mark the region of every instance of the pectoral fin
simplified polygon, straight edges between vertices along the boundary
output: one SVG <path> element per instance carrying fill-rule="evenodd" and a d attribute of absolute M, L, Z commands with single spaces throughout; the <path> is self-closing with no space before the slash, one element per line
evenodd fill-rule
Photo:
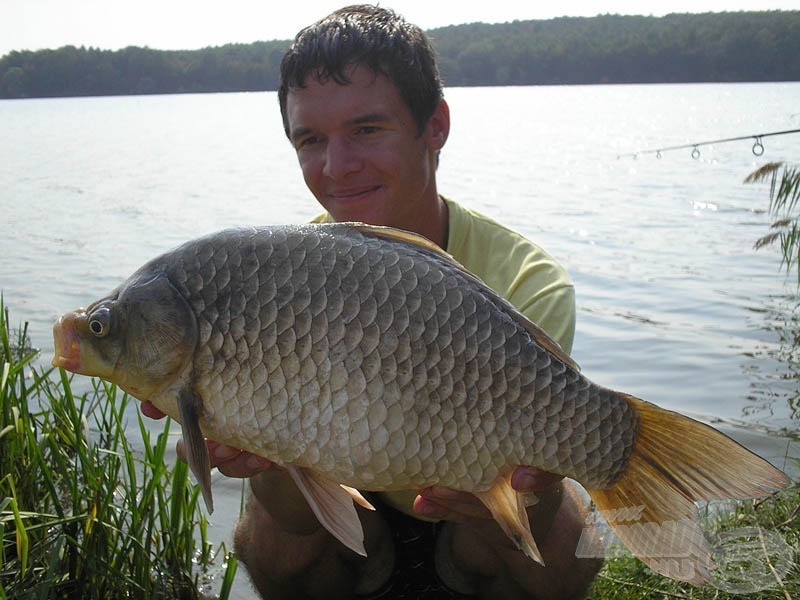
<path fill-rule="evenodd" d="M 210 459 L 204 437 L 200 427 L 199 420 L 202 410 L 202 401 L 195 393 L 185 390 L 180 395 L 178 401 L 179 414 L 182 427 L 182 433 L 186 454 L 187 462 L 199 485 L 204 501 L 209 513 L 213 512 L 213 500 L 211 491 L 210 470 Z"/>
<path fill-rule="evenodd" d="M 511 487 L 510 472 L 508 476 L 499 476 L 488 491 L 474 492 L 477 497 L 486 505 L 501 528 L 515 544 L 526 556 L 543 565 L 544 562 L 532 535 L 526 510 L 524 496 Z"/>
<path fill-rule="evenodd" d="M 363 528 L 353 503 L 354 498 L 350 492 L 338 484 L 325 478 L 310 470 L 288 465 L 287 470 L 307 501 L 321 524 L 334 536 L 346 546 L 358 554 L 366 557 Z"/>

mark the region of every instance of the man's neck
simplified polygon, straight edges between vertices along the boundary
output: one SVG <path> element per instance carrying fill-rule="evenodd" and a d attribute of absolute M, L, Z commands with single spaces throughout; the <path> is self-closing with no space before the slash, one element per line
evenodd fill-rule
<path fill-rule="evenodd" d="M 414 228 L 414 231 L 426 237 L 443 249 L 447 248 L 449 229 L 449 213 L 447 205 L 443 198 L 437 194 L 437 201 L 426 214 L 420 215 L 420 219 Z"/>

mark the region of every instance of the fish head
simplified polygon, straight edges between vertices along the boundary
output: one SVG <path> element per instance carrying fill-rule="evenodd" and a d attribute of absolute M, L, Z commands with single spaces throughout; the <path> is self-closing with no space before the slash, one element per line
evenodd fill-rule
<path fill-rule="evenodd" d="M 197 342 L 197 321 L 188 303 L 164 274 L 143 274 L 132 278 L 109 295 L 87 307 L 65 313 L 53 326 L 55 354 L 52 364 L 78 374 L 98 377 L 115 384 L 139 399 L 146 399 L 163 389 L 178 377 L 191 361 Z"/>

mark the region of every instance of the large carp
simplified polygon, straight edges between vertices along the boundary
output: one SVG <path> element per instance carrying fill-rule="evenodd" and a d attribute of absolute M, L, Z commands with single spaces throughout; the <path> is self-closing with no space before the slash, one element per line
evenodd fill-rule
<path fill-rule="evenodd" d="M 62 316 L 54 328 L 55 366 L 111 381 L 140 400 L 147 400 L 181 423 L 189 462 L 211 510 L 210 467 L 204 436 L 258 454 L 287 468 L 324 526 L 352 550 L 364 554 L 363 532 L 352 500 L 366 503 L 356 490 L 410 490 L 436 485 L 472 492 L 485 503 L 502 528 L 530 558 L 542 561 L 528 525 L 523 498 L 509 485 L 513 468 L 526 464 L 580 481 L 603 514 L 619 509 L 635 510 L 639 521 L 609 523 L 630 550 L 659 572 L 698 584 L 705 582 L 711 562 L 709 546 L 697 526 L 695 501 L 716 498 L 747 498 L 767 495 L 789 483 L 783 473 L 709 426 L 591 382 L 545 333 L 431 242 L 411 233 L 357 224 L 329 224 L 228 230 L 192 241 L 147 263 L 104 299 Z"/>

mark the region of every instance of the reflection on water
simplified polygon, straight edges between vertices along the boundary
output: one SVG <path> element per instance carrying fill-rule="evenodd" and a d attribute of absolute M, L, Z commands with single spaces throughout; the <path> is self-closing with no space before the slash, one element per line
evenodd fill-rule
<path fill-rule="evenodd" d="M 752 356 L 754 360 L 744 364 L 750 383 L 750 392 L 747 396 L 748 403 L 742 409 L 743 417 L 748 420 L 761 420 L 764 415 L 771 416 L 777 412 L 787 413 L 796 425 L 800 425 L 800 306 L 797 295 L 769 296 L 766 305 L 759 310 L 763 329 L 777 337 L 777 344 L 757 348 Z M 797 428 L 785 427 L 786 434 L 800 440 Z"/>

